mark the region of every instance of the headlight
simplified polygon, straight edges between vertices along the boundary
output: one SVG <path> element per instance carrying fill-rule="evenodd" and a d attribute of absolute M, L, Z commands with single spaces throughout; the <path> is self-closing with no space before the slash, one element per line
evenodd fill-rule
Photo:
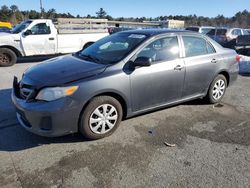
<path fill-rule="evenodd" d="M 71 86 L 69 87 L 57 87 L 49 88 L 45 88 L 40 91 L 36 97 L 37 100 L 51 101 L 56 100 L 63 97 L 69 96 L 76 92 L 79 86 Z"/>

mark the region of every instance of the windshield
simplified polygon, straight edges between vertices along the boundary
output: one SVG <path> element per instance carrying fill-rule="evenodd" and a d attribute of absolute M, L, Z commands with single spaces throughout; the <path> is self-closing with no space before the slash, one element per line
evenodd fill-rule
<path fill-rule="evenodd" d="M 14 27 L 12 30 L 12 33 L 16 34 L 19 33 L 29 26 L 32 21 L 25 21 L 23 22 L 22 22 Z"/>
<path fill-rule="evenodd" d="M 124 58 L 133 50 L 144 41 L 146 40 L 147 36 L 143 34 L 129 33 L 117 33 L 104 38 L 98 41 L 90 46 L 79 53 L 77 54 L 80 58 L 104 64 L 112 64 L 116 63 L 120 61 Z"/>

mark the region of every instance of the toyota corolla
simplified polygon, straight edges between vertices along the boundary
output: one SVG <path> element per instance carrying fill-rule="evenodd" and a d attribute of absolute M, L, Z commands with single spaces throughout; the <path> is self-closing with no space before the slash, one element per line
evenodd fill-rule
<path fill-rule="evenodd" d="M 204 35 L 187 31 L 158 29 L 160 30 L 143 30 L 125 31 L 106 37 L 77 53 L 48 60 L 25 71 L 21 80 L 14 79 L 12 97 L 13 102 L 16 107 L 18 120 L 23 127 L 29 131 L 42 136 L 60 136 L 80 131 L 88 139 L 98 139 L 110 135 L 115 131 L 122 120 L 146 112 L 199 98 L 203 98 L 212 103 L 219 103 L 224 95 L 228 86 L 232 84 L 237 78 L 239 67 L 238 62 L 239 58 L 234 50 L 226 49 Z"/>

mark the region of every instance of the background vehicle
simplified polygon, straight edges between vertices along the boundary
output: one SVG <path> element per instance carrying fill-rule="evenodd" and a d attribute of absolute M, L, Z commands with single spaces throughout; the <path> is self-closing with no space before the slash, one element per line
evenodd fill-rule
<path fill-rule="evenodd" d="M 130 30 L 134 30 L 138 28 L 121 27 L 110 27 L 108 28 L 109 34 L 113 34 L 118 32 Z"/>
<path fill-rule="evenodd" d="M 242 35 L 237 37 L 236 42 L 235 48 L 238 53 L 244 55 L 250 55 L 250 34 L 248 35 Z"/>
<path fill-rule="evenodd" d="M 21 125 L 30 132 L 45 136 L 59 136 L 79 131 L 86 137 L 92 139 L 98 139 L 112 134 L 116 129 L 123 118 L 130 117 L 156 109 L 199 98 L 205 98 L 211 103 L 219 103 L 224 95 L 227 87 L 235 81 L 238 75 L 239 66 L 236 60 L 237 55 L 234 50 L 222 48 L 219 44 L 204 35 L 180 30 L 160 30 L 140 30 L 120 32 L 104 38 L 76 54 L 55 58 L 26 70 L 20 82 L 14 78 L 12 98 L 17 110 L 17 117 Z"/>
<path fill-rule="evenodd" d="M 11 29 L 12 27 L 11 23 L 9 22 L 0 22 L 0 27 L 8 28 Z"/>
<path fill-rule="evenodd" d="M 11 29 L 7 27 L 0 27 L 0 33 L 11 33 Z"/>
<path fill-rule="evenodd" d="M 45 19 L 38 19 L 36 20 L 27 20 L 18 25 L 13 29 L 11 33 L 1 34 L 0 37 L 0 66 L 8 66 L 12 65 L 17 61 L 17 57 L 26 56 L 46 55 L 61 54 L 72 53 L 80 50 L 87 44 L 92 43 L 108 35 L 107 25 L 103 20 L 95 19 L 58 19 L 56 25 L 51 20 Z"/>
<path fill-rule="evenodd" d="M 187 27 L 186 30 L 193 31 L 204 34 L 206 34 L 210 31 L 212 31 L 210 30 L 215 28 L 216 27 L 206 26 L 189 26 L 191 27 Z"/>
<path fill-rule="evenodd" d="M 207 33 L 207 35 L 216 41 L 224 47 L 234 49 L 234 47 L 236 43 L 236 38 L 239 36 L 243 35 L 247 35 L 248 34 L 244 29 L 238 28 L 227 28 L 219 27 L 214 29 L 213 29 Z"/>

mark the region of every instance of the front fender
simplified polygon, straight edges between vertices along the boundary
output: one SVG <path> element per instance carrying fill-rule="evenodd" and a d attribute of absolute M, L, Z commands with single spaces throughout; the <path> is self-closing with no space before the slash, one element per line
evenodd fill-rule
<path fill-rule="evenodd" d="M 8 48 L 12 50 L 18 55 L 24 56 L 24 52 L 21 46 L 21 39 L 20 35 L 16 34 L 11 34 L 7 33 L 9 34 L 2 35 L 4 34 L 0 35 L 0 47 L 3 48 Z"/>

